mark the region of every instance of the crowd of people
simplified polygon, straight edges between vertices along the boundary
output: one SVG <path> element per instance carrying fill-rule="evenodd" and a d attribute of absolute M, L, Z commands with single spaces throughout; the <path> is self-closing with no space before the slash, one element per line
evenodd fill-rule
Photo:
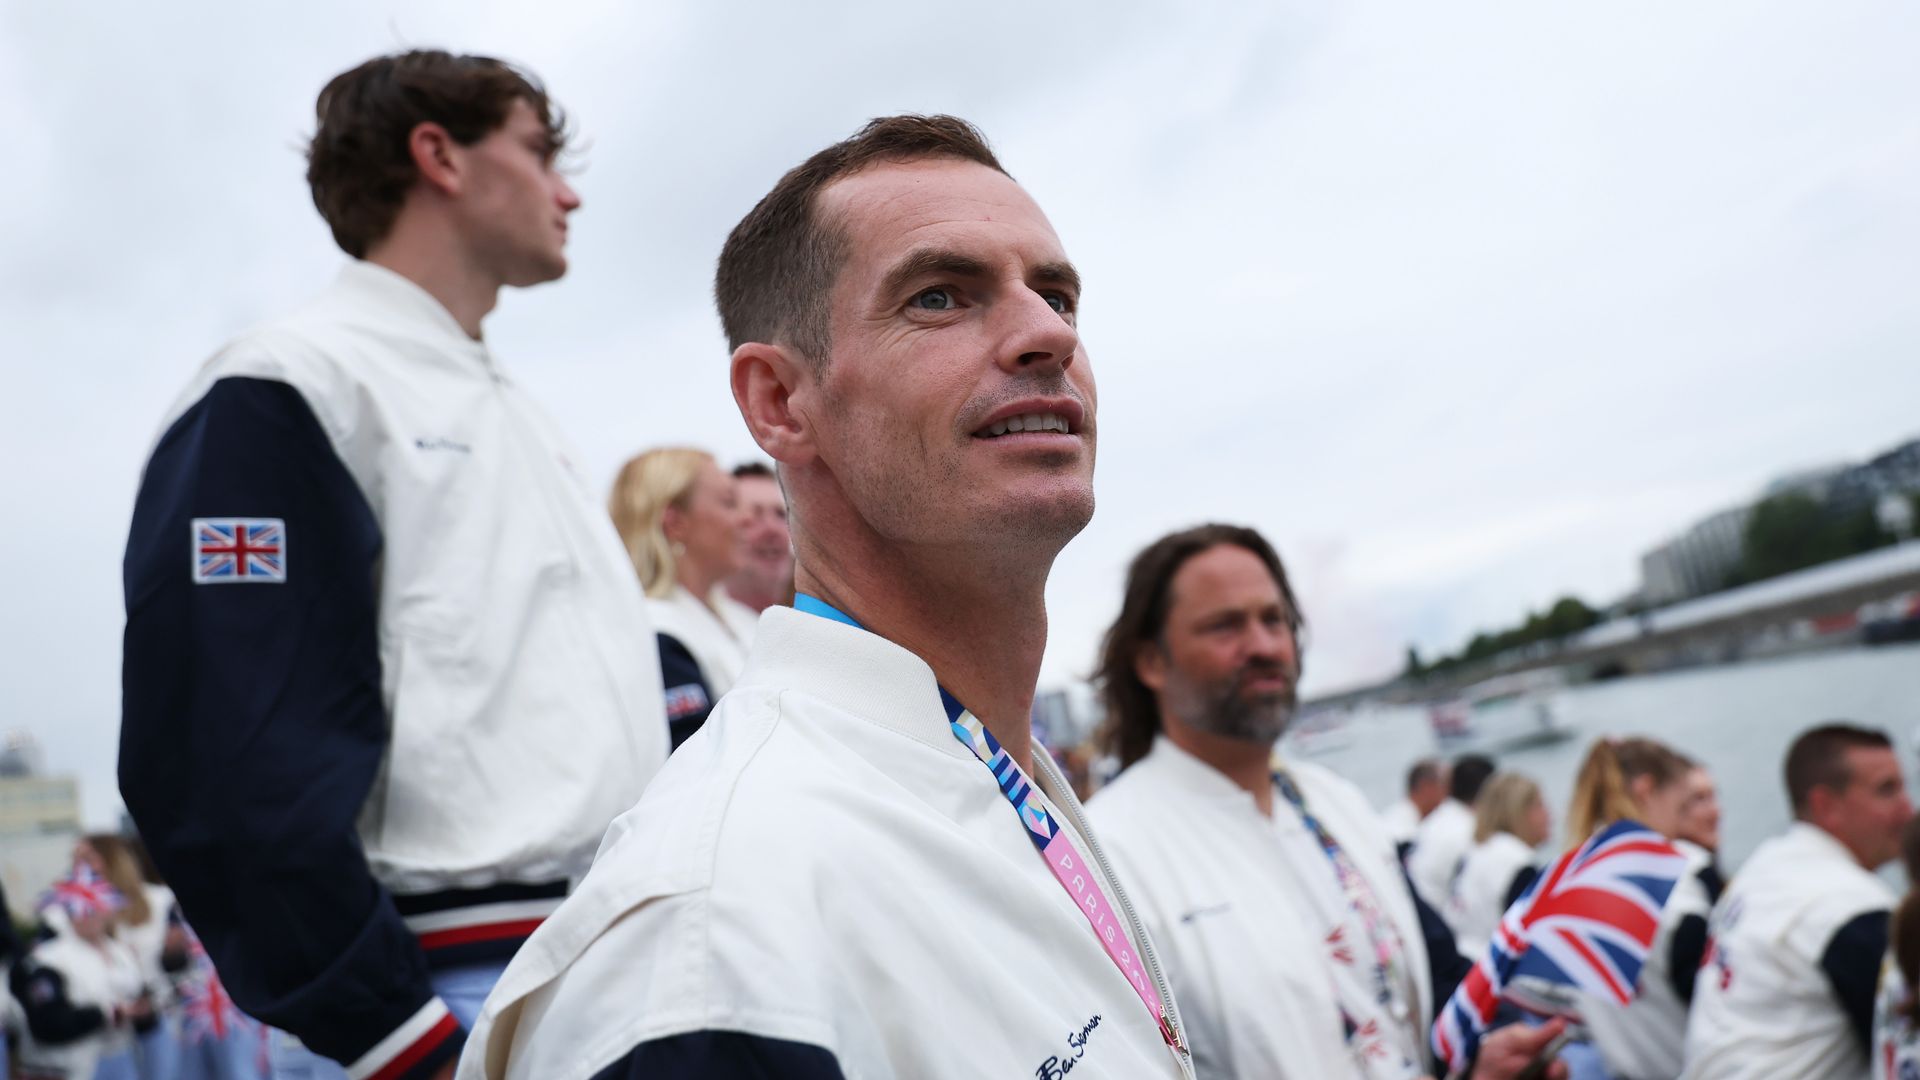
<path fill-rule="evenodd" d="M 972 126 L 952 117 L 886 116 L 795 166 L 732 229 L 714 277 L 734 402 L 769 465 L 727 468 L 699 448 L 652 448 L 623 466 L 603 507 L 561 431 L 500 366 L 481 329 L 501 290 L 558 279 L 576 193 L 555 166 L 570 132 L 532 75 L 491 59 L 421 50 L 369 60 L 322 90 L 307 164 L 312 199 L 350 261 L 319 299 L 217 351 L 172 407 L 143 474 L 127 550 L 121 790 L 156 870 L 132 875 L 107 839 L 90 843 L 42 907 L 46 931 L 12 966 L 21 1076 L 472 1078 L 1206 1077 L 1409 1078 L 1441 1074 L 1431 1028 L 1510 908 L 1533 892 L 1553 818 L 1536 782 L 1478 755 L 1414 766 L 1403 803 L 1380 815 L 1347 779 L 1275 748 L 1296 710 L 1306 621 L 1278 551 L 1253 528 L 1213 523 L 1165 535 L 1135 557 L 1097 663 L 1106 747 L 1121 771 L 1085 802 L 1030 726 L 1053 560 L 1092 517 L 1098 397 L 1077 320 L 1082 282 L 1046 217 Z M 1722 883 L 1711 780 L 1698 764 L 1651 738 L 1596 741 L 1563 820 L 1569 846 L 1625 820 L 1650 828 L 1688 858 L 1629 1004 L 1587 1001 L 1557 1017 L 1506 1009 L 1461 1072 L 1475 1077 L 1850 1076 L 1918 1069 L 1920 957 L 1872 870 L 1893 857 L 1910 810 L 1885 736 L 1832 724 L 1803 735 L 1785 765 L 1797 823 Z M 186 1036 L 206 987 L 239 1006 L 215 1044 Z"/>

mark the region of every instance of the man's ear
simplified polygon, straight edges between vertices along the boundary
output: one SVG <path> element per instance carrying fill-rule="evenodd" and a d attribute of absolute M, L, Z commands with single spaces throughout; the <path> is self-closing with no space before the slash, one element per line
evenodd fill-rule
<path fill-rule="evenodd" d="M 464 179 L 458 144 L 444 127 L 431 121 L 424 121 L 415 125 L 408 135 L 408 149 L 421 181 L 442 194 L 450 196 L 458 194 Z"/>
<path fill-rule="evenodd" d="M 811 462 L 818 454 L 814 429 L 807 409 L 816 381 L 810 364 L 787 347 L 751 341 L 738 347 L 732 355 L 730 372 L 732 391 L 741 415 L 758 446 L 773 459 L 787 466 L 802 466 Z"/>
<path fill-rule="evenodd" d="M 1157 694 L 1164 690 L 1168 659 L 1164 649 L 1156 642 L 1148 642 L 1140 645 L 1135 651 L 1133 665 L 1135 675 L 1147 688 Z"/>

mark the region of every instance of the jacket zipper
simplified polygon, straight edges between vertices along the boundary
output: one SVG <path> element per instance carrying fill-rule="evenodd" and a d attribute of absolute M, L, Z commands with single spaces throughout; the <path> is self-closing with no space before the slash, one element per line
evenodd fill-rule
<path fill-rule="evenodd" d="M 1152 942 L 1081 811 L 1079 801 L 1043 748 L 1039 753 L 1033 755 L 1045 773 L 1047 782 L 1055 792 L 1066 795 L 1064 799 L 1055 798 L 1056 804 L 1064 807 L 1071 816 L 1072 822 L 1112 891 L 1134 934 L 1134 938 L 1153 978 L 1162 1003 L 1162 1035 L 1167 1037 L 1185 1075 L 1191 1076 L 1190 1052 L 1185 1043 L 1173 997 L 1157 959 Z"/>

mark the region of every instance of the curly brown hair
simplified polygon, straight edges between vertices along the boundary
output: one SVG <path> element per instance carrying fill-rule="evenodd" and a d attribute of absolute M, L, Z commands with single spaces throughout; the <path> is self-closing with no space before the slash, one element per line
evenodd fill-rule
<path fill-rule="evenodd" d="M 546 127 L 551 153 L 559 154 L 569 141 L 566 119 L 535 76 L 498 59 L 433 50 L 416 50 L 374 58 L 330 80 L 316 101 L 317 127 L 309 146 L 307 178 L 315 205 L 341 249 L 358 259 L 388 234 L 418 174 L 408 142 L 419 123 L 438 123 L 459 145 L 472 146 L 503 125 L 515 100 L 525 100 Z"/>

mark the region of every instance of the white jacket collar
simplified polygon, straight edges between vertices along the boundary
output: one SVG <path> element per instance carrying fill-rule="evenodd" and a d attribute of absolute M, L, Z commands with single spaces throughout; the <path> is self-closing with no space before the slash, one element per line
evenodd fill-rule
<path fill-rule="evenodd" d="M 377 264 L 357 259 L 343 265 L 332 290 L 361 311 L 412 330 L 447 339 L 446 344 L 464 349 L 483 359 L 488 358 L 484 343 L 470 337 L 446 307 L 428 291 L 407 277 Z"/>
<path fill-rule="evenodd" d="M 1803 850 L 1807 856 L 1833 862 L 1840 862 L 1871 875 L 1872 870 L 1860 867 L 1859 860 L 1837 838 L 1815 825 L 1802 821 L 1794 821 L 1783 836 L 1792 846 Z"/>
<path fill-rule="evenodd" d="M 1155 738 L 1147 756 L 1137 765 L 1163 774 L 1167 781 L 1193 796 L 1242 808 L 1256 815 L 1260 814 L 1255 797 L 1213 766 L 1182 748 L 1163 733 Z"/>
<path fill-rule="evenodd" d="M 973 754 L 952 735 L 934 672 L 926 662 L 913 653 L 869 631 L 786 607 L 773 607 L 762 614 L 752 654 L 736 686 L 767 685 L 812 697 L 960 759 L 971 759 Z"/>

